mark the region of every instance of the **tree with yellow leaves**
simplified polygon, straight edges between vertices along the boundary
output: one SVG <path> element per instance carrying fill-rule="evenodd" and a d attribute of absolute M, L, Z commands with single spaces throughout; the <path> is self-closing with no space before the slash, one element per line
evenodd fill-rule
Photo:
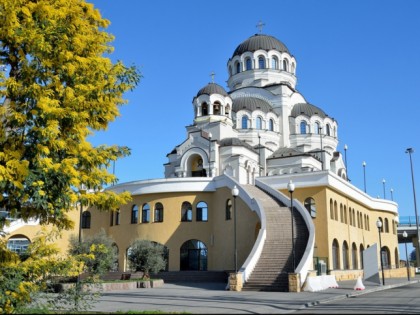
<path fill-rule="evenodd" d="M 121 61 L 112 62 L 108 56 L 112 51 L 113 36 L 105 31 L 110 22 L 102 17 L 99 11 L 91 4 L 83 0 L 0 0 L 0 193 L 0 207 L 23 219 L 38 218 L 42 224 L 50 223 L 61 228 L 69 228 L 73 226 L 66 214 L 77 201 L 111 211 L 131 198 L 128 193 L 117 194 L 113 192 L 103 191 L 102 187 L 116 182 L 115 176 L 107 171 L 107 166 L 114 161 L 131 153 L 127 147 L 114 145 L 92 146 L 87 137 L 97 131 L 106 130 L 110 122 L 119 116 L 119 107 L 127 102 L 123 97 L 124 93 L 135 88 L 141 77 L 135 66 L 126 67 Z M 80 195 L 78 190 L 83 184 L 91 193 Z M 0 231 L 5 223 L 0 221 Z"/>

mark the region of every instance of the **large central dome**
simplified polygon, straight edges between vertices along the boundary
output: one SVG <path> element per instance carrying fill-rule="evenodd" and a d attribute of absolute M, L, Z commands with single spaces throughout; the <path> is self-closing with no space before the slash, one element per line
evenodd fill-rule
<path fill-rule="evenodd" d="M 232 58 L 238 55 L 242 55 L 245 52 L 254 52 L 261 49 L 262 50 L 268 51 L 272 50 L 276 50 L 280 52 L 286 52 L 290 54 L 288 48 L 284 44 L 274 37 L 268 35 L 260 34 L 256 34 L 249 38 L 240 44 L 233 53 Z"/>

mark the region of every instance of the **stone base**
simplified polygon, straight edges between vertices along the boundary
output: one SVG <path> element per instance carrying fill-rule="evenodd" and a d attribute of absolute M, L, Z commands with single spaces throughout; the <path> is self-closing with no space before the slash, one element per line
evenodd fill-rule
<path fill-rule="evenodd" d="M 242 291 L 243 283 L 242 273 L 236 273 L 234 272 L 229 274 L 229 287 L 230 291 Z"/>
<path fill-rule="evenodd" d="M 289 285 L 289 292 L 301 292 L 301 287 L 300 274 L 298 273 L 289 273 L 288 277 Z"/>

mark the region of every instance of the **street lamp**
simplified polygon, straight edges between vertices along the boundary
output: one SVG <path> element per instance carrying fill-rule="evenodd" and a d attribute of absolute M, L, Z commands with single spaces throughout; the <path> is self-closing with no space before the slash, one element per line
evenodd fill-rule
<path fill-rule="evenodd" d="M 383 189 L 384 199 L 386 199 L 386 195 L 385 190 L 386 192 L 385 187 L 385 182 L 386 182 L 384 178 L 382 181 L 383 185 Z"/>
<path fill-rule="evenodd" d="M 82 252 L 82 232 L 83 212 L 83 201 L 81 197 L 80 198 L 80 206 L 79 227 L 79 233 L 78 238 L 79 250 L 79 254 L 83 253 Z M 75 301 L 76 307 L 78 311 L 79 304 L 78 306 L 79 300 L 79 295 L 81 288 L 80 289 L 81 283 L 81 273 L 79 272 L 77 277 L 77 281 L 76 285 L 77 295 Z M 87 190 L 85 185 L 83 183 L 79 188 L 79 192 L 80 196 L 84 195 L 85 194 Z"/>
<path fill-rule="evenodd" d="M 414 176 L 413 167 L 411 154 L 415 151 L 414 150 L 413 148 L 409 148 L 404 152 L 409 153 L 411 170 L 412 183 L 414 200 L 414 204 L 416 223 L 417 240 L 416 253 L 416 264 L 418 268 L 419 266 L 420 245 L 419 228 L 418 216 L 417 212 L 416 197 L 415 189 Z"/>
<path fill-rule="evenodd" d="M 211 165 L 210 167 L 211 159 L 211 143 L 212 133 L 208 133 L 209 141 L 209 155 L 208 159 L 209 167 L 209 172 L 208 177 L 211 177 Z"/>
<path fill-rule="evenodd" d="M 407 250 L 407 241 L 406 243 L 407 236 L 408 236 L 406 231 L 404 231 L 403 234 L 405 246 L 406 258 L 407 275 L 408 281 L 410 281 L 410 274 L 409 267 L 410 269 L 409 262 L 409 258 Z"/>
<path fill-rule="evenodd" d="M 232 190 L 231 192 L 234 199 L 234 262 L 235 272 L 236 274 L 238 269 L 237 266 L 237 237 L 236 233 L 237 217 L 236 202 L 236 198 L 239 194 L 239 191 L 236 185 L 235 185 Z"/>
<path fill-rule="evenodd" d="M 345 157 L 345 165 L 346 169 L 347 179 L 349 181 L 348 173 L 347 160 L 347 151 L 348 147 L 345 143 L 344 147 Z"/>
<path fill-rule="evenodd" d="M 363 166 L 364 180 L 364 191 L 366 194 L 366 173 L 365 169 L 366 167 L 366 163 L 367 162 L 363 161 L 362 166 Z"/>
<path fill-rule="evenodd" d="M 261 147 L 260 141 L 261 137 L 259 133 L 258 132 L 259 146 L 258 144 L 259 160 L 258 159 L 259 167 L 259 176 L 261 177 L 261 152 L 260 153 Z"/>
<path fill-rule="evenodd" d="M 390 189 L 391 197 L 392 202 L 394 200 L 393 197 L 393 190 L 394 192 L 393 188 Z"/>
<path fill-rule="evenodd" d="M 385 285 L 384 271 L 383 266 L 382 253 L 381 236 L 382 221 L 378 219 L 376 222 L 377 228 L 378 226 L 379 240 L 379 248 L 380 258 L 382 274 L 382 284 Z"/>
<path fill-rule="evenodd" d="M 291 218 L 292 236 L 292 246 L 293 264 L 293 273 L 295 273 L 295 255 L 294 236 L 294 217 L 293 198 L 293 193 L 295 189 L 295 184 L 290 180 L 287 187 L 290 194 L 291 206 Z"/>

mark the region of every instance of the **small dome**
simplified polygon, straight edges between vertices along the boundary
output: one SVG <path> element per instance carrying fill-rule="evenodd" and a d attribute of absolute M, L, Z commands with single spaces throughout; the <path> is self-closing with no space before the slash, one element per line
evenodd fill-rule
<path fill-rule="evenodd" d="M 282 52 L 286 52 L 290 54 L 288 48 L 281 42 L 277 39 L 271 36 L 262 34 L 256 34 L 249 38 L 240 44 L 233 53 L 232 58 L 238 55 L 242 55 L 245 52 L 254 52 L 261 49 L 266 51 L 275 50 Z"/>
<path fill-rule="evenodd" d="M 299 103 L 294 105 L 291 114 L 291 116 L 296 118 L 296 117 L 300 115 L 304 115 L 310 117 L 314 116 L 316 115 L 322 117 L 320 118 L 324 118 L 328 116 L 324 111 L 316 106 L 313 105 L 308 103 Z"/>
<path fill-rule="evenodd" d="M 223 87 L 215 83 L 210 83 L 198 91 L 197 96 L 197 97 L 204 94 L 210 95 L 215 94 L 219 94 L 224 96 L 228 96 L 228 94 Z"/>
<path fill-rule="evenodd" d="M 248 110 L 252 112 L 256 110 L 260 110 L 266 113 L 270 112 L 272 109 L 271 105 L 269 104 L 265 101 L 261 99 L 253 97 L 241 97 L 233 100 L 233 104 L 232 109 L 235 112 L 237 112 L 243 109 L 244 109 Z"/>

